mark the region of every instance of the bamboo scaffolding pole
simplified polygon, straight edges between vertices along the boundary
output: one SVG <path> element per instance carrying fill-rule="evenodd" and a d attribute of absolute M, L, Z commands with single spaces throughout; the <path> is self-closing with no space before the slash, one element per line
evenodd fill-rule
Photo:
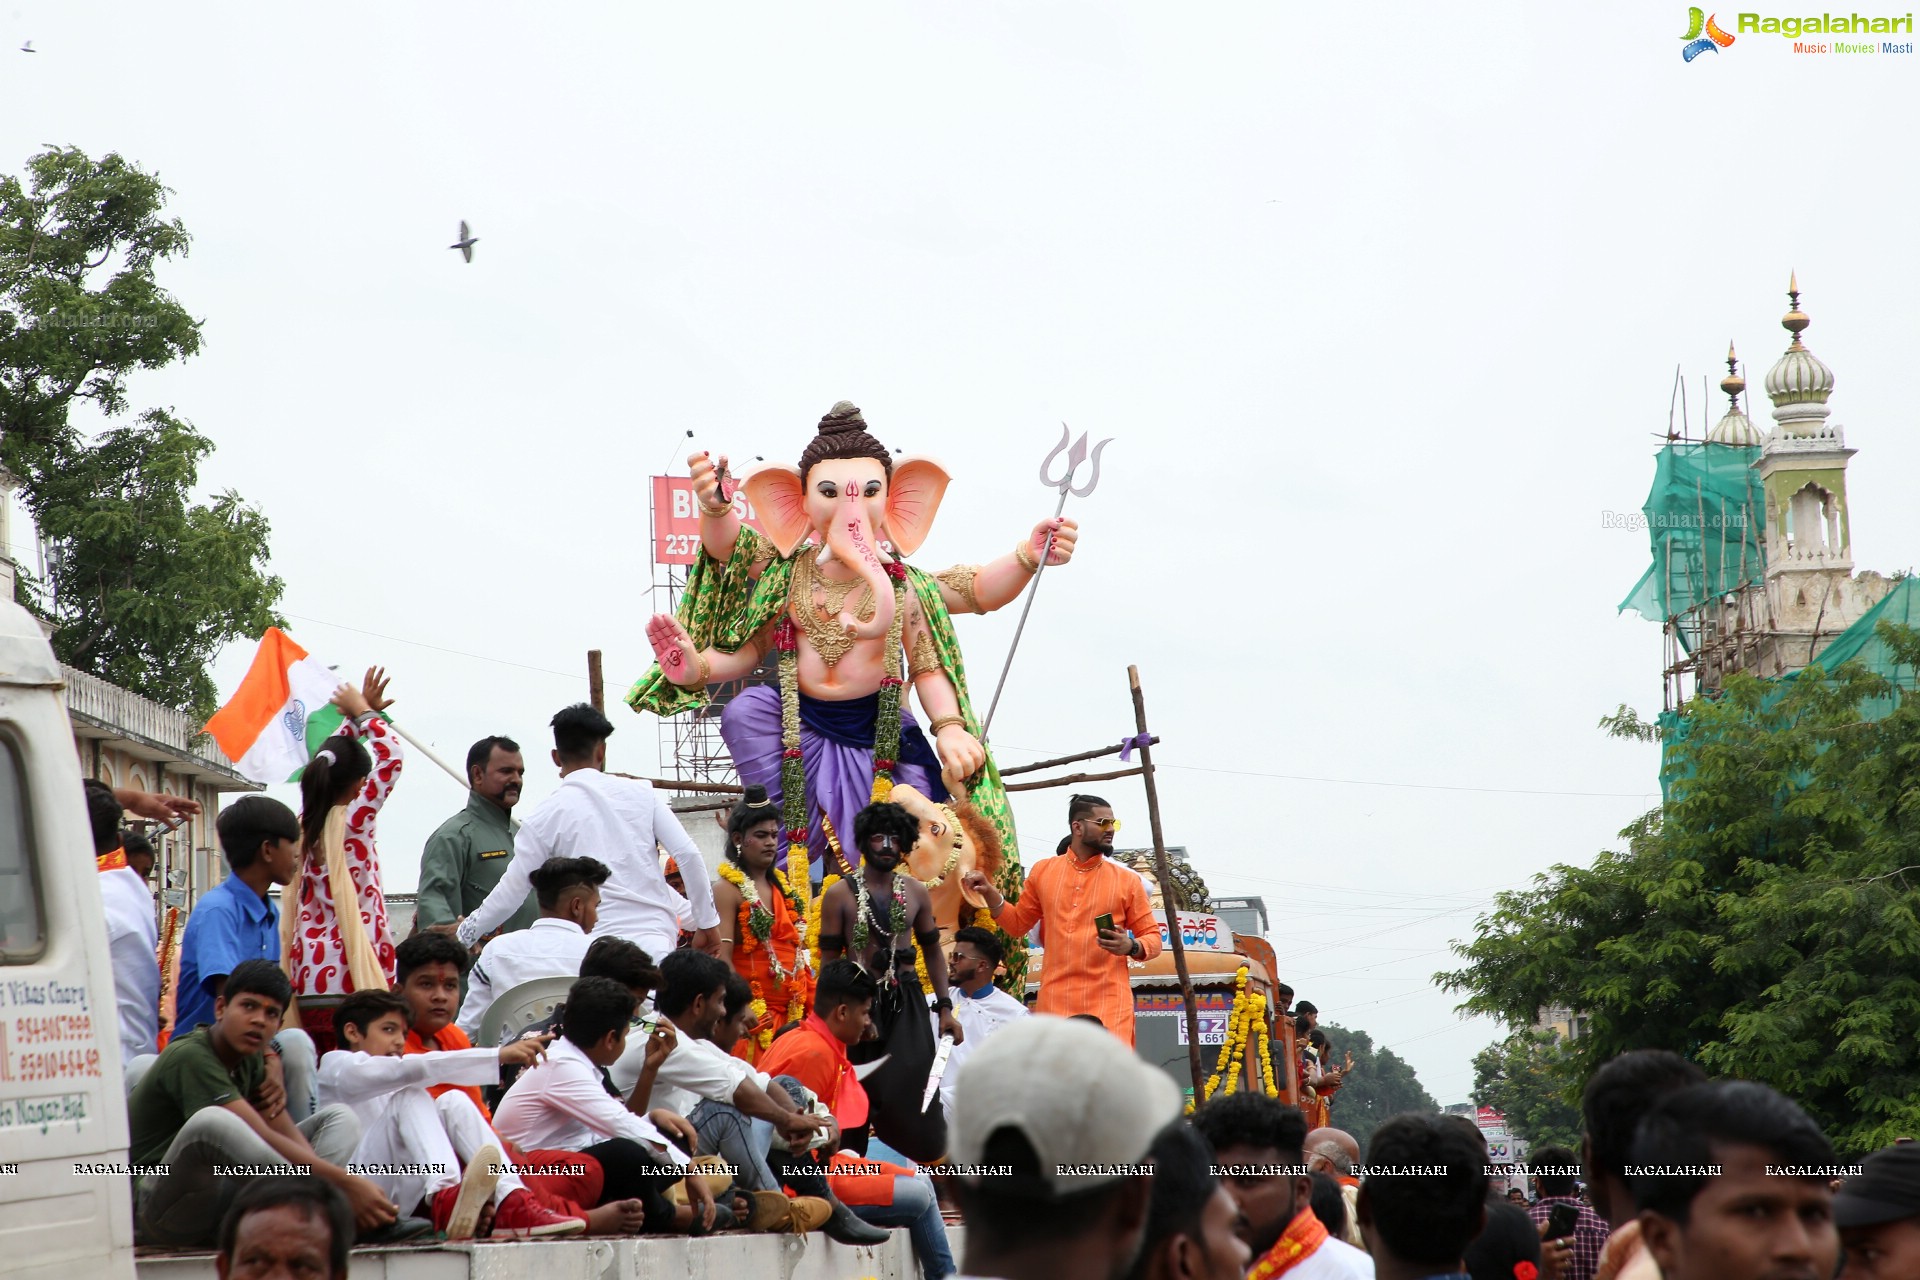
<path fill-rule="evenodd" d="M 1116 754 L 1124 748 L 1124 743 L 1066 755 L 999 770 L 1001 777 L 1005 778 L 1058 766 L 1094 759 Z M 1149 743 L 1156 744 L 1161 740 L 1156 736 L 1152 736 Z"/>
<path fill-rule="evenodd" d="M 1140 771 L 1144 779 L 1157 875 L 1163 898 L 1163 908 L 1182 997 L 1186 1022 L 1188 1055 L 1196 1106 L 1203 1100 L 1205 1081 L 1202 1065 L 1196 1005 L 1179 922 L 1170 863 L 1164 840 L 1150 745 L 1139 747 Z M 1137 666 L 1129 664 L 1128 677 L 1138 738 L 1146 739 L 1147 725 L 1143 693 Z"/>
<path fill-rule="evenodd" d="M 1003 789 L 1010 793 L 1015 792 L 1046 789 L 1086 782 L 1102 781 L 1139 775 L 1145 772 L 1144 767 L 1137 766 L 1115 771 L 1095 773 L 1079 773 L 1060 777 L 1006 785 Z"/>

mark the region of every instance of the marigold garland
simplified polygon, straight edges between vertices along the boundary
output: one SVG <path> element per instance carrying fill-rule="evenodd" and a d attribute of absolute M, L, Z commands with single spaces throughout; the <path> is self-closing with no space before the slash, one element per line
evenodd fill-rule
<path fill-rule="evenodd" d="M 1230 1018 L 1213 1074 L 1205 1082 L 1200 1101 L 1210 1100 L 1217 1091 L 1224 1096 L 1238 1091 L 1248 1038 L 1253 1038 L 1262 1070 L 1264 1091 L 1271 1097 L 1278 1098 L 1278 1089 L 1272 1073 L 1269 1035 L 1264 1017 L 1265 997 L 1249 990 L 1250 971 L 1243 965 L 1236 973 Z M 1190 1099 L 1185 1109 L 1191 1114 L 1196 1102 Z"/>
<path fill-rule="evenodd" d="M 828 874 L 823 881 L 819 893 L 812 901 L 808 918 L 807 937 L 813 969 L 818 972 L 821 967 L 819 946 L 822 916 L 822 908 L 827 892 L 843 878 L 836 874 Z"/>
<path fill-rule="evenodd" d="M 1278 1099 L 1280 1092 L 1273 1070 L 1270 1050 L 1271 1038 L 1264 1015 L 1258 1019 L 1258 1048 L 1264 1091 L 1269 1098 Z"/>
<path fill-rule="evenodd" d="M 772 911 L 761 899 L 757 887 L 741 868 L 730 860 L 723 861 L 719 869 L 720 876 L 740 892 L 742 899 L 738 912 L 737 947 L 742 954 L 750 954 L 757 946 L 766 950 L 770 967 L 776 981 L 784 984 L 791 975 L 771 942 L 775 921 Z M 791 895 L 784 880 L 780 886 Z M 801 950 L 797 947 L 796 961 Z"/>
<path fill-rule="evenodd" d="M 767 1016 L 767 1006 L 761 983 L 757 980 L 750 980 L 752 999 L 749 1006 L 755 1017 L 755 1028 L 754 1039 L 760 1049 L 764 1050 L 771 1044 L 773 1028 L 769 1024 Z"/>
<path fill-rule="evenodd" d="M 782 825 L 788 842 L 786 866 L 803 869 L 802 879 L 810 881 L 807 820 L 805 809 L 805 773 L 798 702 L 797 648 L 798 644 L 797 628 L 790 616 L 783 617 L 775 630 L 781 704 L 782 736 L 781 784 L 782 788 Z"/>
<path fill-rule="evenodd" d="M 913 945 L 915 960 L 915 970 L 922 992 L 930 994 L 934 993 L 934 986 L 927 967 L 925 955 L 917 933 L 913 937 Z"/>

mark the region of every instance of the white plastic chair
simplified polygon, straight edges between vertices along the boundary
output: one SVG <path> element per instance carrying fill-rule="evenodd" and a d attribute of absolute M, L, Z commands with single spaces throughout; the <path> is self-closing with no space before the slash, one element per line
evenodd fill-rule
<path fill-rule="evenodd" d="M 511 1036 L 551 1015 L 556 1007 L 563 1002 L 577 976 L 562 975 L 531 980 L 506 990 L 496 997 L 481 1018 L 475 1043 L 478 1048 L 498 1046 Z"/>

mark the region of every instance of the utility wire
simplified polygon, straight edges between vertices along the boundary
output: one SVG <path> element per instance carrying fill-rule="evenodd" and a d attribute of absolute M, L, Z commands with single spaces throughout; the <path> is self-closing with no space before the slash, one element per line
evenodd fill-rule
<path fill-rule="evenodd" d="M 1650 791 L 1625 793 L 1569 790 L 1468 786 L 1293 774 L 1162 763 L 1156 763 L 1156 769 L 1176 770 L 1212 774 L 1346 785 L 1489 794 L 1505 794 L 1550 797 L 1614 798 L 1646 799 L 1659 793 Z M 1042 757 L 1063 754 L 1057 751 L 1021 747 L 997 742 L 994 749 L 1019 751 Z"/>
<path fill-rule="evenodd" d="M 569 673 L 431 644 L 288 612 L 286 616 L 293 619 L 421 648 L 467 658 L 580 681 L 584 676 L 580 673 Z"/>

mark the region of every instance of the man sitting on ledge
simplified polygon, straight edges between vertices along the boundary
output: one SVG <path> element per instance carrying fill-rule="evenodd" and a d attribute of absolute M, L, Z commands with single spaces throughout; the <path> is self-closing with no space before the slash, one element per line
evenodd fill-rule
<path fill-rule="evenodd" d="M 225 1211 L 252 1177 L 297 1166 L 333 1185 L 345 1195 L 362 1240 L 398 1237 L 399 1208 L 379 1186 L 342 1168 L 357 1145 L 361 1126 L 350 1109 L 338 1105 L 321 1109 L 296 1127 L 283 1108 L 266 1120 L 254 1104 L 266 1080 L 265 1051 L 293 994 L 289 980 L 277 965 L 257 958 L 236 964 L 214 1006 L 214 1022 L 174 1038 L 136 1086 L 128 1102 L 130 1163 L 165 1171 L 136 1175 L 137 1242 L 172 1247 L 210 1247 Z M 427 1229 L 427 1222 L 415 1222 L 405 1229 L 412 1233 Z"/>

